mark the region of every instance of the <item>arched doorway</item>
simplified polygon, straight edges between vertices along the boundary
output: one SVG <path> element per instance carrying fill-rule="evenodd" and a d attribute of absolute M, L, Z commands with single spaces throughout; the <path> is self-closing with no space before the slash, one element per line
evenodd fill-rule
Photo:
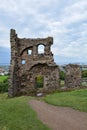
<path fill-rule="evenodd" d="M 41 75 L 39 75 L 35 77 L 35 87 L 36 89 L 43 88 L 44 84 L 44 77 Z"/>

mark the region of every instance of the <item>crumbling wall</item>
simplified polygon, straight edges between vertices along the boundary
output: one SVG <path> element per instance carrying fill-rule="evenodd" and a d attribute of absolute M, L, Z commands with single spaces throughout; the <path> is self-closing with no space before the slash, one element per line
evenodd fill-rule
<path fill-rule="evenodd" d="M 44 38 L 30 39 L 32 38 L 18 38 L 18 37 L 15 30 L 13 29 L 11 29 L 10 34 L 11 52 L 11 57 L 10 70 L 9 87 L 8 93 L 10 97 L 11 97 L 22 94 L 28 94 L 32 91 L 34 91 L 36 90 L 35 85 L 35 77 L 38 75 L 42 75 L 44 78 L 44 83 L 43 90 L 47 91 L 50 90 L 50 91 L 59 88 L 59 71 L 58 67 L 54 61 L 53 55 L 51 51 L 51 46 L 53 43 L 53 39 L 52 37 Z M 43 45 L 44 47 L 44 53 L 38 53 L 38 49 L 39 45 Z"/>
<path fill-rule="evenodd" d="M 65 71 L 66 71 L 65 76 L 65 86 L 68 88 L 80 87 L 81 85 L 81 70 L 79 65 L 74 64 L 70 64 L 66 66 Z"/>
<path fill-rule="evenodd" d="M 12 97 L 22 94 L 26 94 L 31 95 L 31 92 L 37 92 L 38 90 L 38 88 L 36 86 L 36 77 L 38 76 L 42 76 L 43 78 L 43 88 L 40 90 L 44 92 L 49 92 L 60 88 L 60 83 L 59 68 L 54 61 L 53 55 L 51 51 L 51 46 L 53 43 L 53 39 L 52 37 L 44 38 L 38 38 L 34 39 L 28 38 L 19 38 L 17 35 L 15 30 L 13 29 L 11 29 L 10 34 L 11 52 L 10 72 L 9 85 L 8 94 L 11 98 Z M 78 65 L 70 64 L 66 66 L 65 71 L 66 71 L 65 76 L 65 87 L 69 88 L 80 87 L 81 85 L 81 73 L 80 66 Z M 40 53 L 39 54 L 38 49 L 40 45 L 43 45 L 44 47 L 43 53 Z"/>
<path fill-rule="evenodd" d="M 19 52 L 17 42 L 18 38 L 17 40 L 17 33 L 16 35 L 15 30 L 11 30 L 10 35 L 11 50 L 11 54 L 10 69 L 10 73 L 9 84 L 8 95 L 11 97 L 15 96 L 16 95 L 17 95 L 18 90 L 19 86 L 19 82 L 18 71 L 19 67 L 18 66 L 18 50 Z"/>

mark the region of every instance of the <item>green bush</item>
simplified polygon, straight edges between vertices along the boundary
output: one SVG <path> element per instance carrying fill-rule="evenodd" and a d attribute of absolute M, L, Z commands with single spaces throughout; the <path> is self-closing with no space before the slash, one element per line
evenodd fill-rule
<path fill-rule="evenodd" d="M 7 92 L 8 90 L 8 77 L 6 78 L 2 81 L 0 81 L 0 93 Z"/>
<path fill-rule="evenodd" d="M 82 78 L 87 78 L 87 70 L 82 70 Z"/>
<path fill-rule="evenodd" d="M 42 88 L 43 86 L 43 76 L 38 75 L 36 78 L 37 86 L 38 88 Z"/>
<path fill-rule="evenodd" d="M 62 70 L 60 73 L 60 79 L 63 80 L 65 79 L 65 74 Z"/>

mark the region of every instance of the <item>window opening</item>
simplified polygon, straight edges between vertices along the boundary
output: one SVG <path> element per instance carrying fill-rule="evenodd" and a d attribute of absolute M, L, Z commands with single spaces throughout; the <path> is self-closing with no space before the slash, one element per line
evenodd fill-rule
<path fill-rule="evenodd" d="M 44 45 L 39 45 L 38 48 L 38 54 L 44 54 Z"/>
<path fill-rule="evenodd" d="M 21 62 L 23 66 L 26 62 L 26 60 L 23 60 Z"/>
<path fill-rule="evenodd" d="M 32 54 L 32 50 L 29 50 L 28 48 L 28 55 L 31 55 Z"/>

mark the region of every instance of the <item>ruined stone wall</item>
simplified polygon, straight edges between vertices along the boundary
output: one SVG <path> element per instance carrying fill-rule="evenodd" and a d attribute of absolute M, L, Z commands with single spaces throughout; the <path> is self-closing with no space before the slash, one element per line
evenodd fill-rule
<path fill-rule="evenodd" d="M 79 65 L 71 64 L 70 64 L 66 66 L 65 71 L 66 71 L 65 76 L 65 86 L 69 88 L 73 88 L 76 87 L 74 88 L 79 87 L 81 86 L 81 70 Z"/>
<path fill-rule="evenodd" d="M 44 85 L 41 91 L 42 93 L 42 91 L 45 92 L 49 92 L 53 90 L 56 90 L 58 88 L 58 84 L 59 76 L 58 78 L 59 73 L 58 71 L 58 67 L 53 66 L 53 68 L 51 65 L 51 67 L 46 64 L 38 64 L 34 66 L 31 68 L 32 69 L 26 71 L 26 73 L 21 73 L 20 78 L 21 76 L 21 87 L 20 92 L 23 93 L 28 93 L 36 88 L 37 89 L 36 87 L 35 80 L 37 76 L 43 76 L 44 80 Z"/>
<path fill-rule="evenodd" d="M 38 76 L 42 76 L 43 78 L 43 88 L 41 88 L 41 91 L 45 92 L 49 92 L 57 89 L 60 88 L 60 83 L 59 68 L 54 61 L 53 55 L 51 51 L 51 46 L 53 43 L 53 39 L 52 37 L 44 38 L 30 39 L 32 38 L 19 38 L 17 35 L 15 30 L 13 29 L 11 29 L 10 34 L 11 52 L 10 72 L 9 85 L 8 94 L 11 98 L 12 97 L 22 94 L 26 94 L 31 95 L 31 92 L 37 92 L 38 90 L 38 88 L 36 86 L 36 77 Z M 65 87 L 71 88 L 76 87 L 80 87 L 81 85 L 81 71 L 79 65 L 76 65 L 70 64 L 66 66 L 65 81 Z M 39 45 L 43 45 L 44 47 L 44 51 L 43 53 L 39 53 L 38 51 Z"/>
<path fill-rule="evenodd" d="M 10 69 L 10 74 L 9 83 L 9 87 L 8 92 L 10 93 L 8 93 L 10 97 L 12 97 L 16 95 L 18 90 L 19 85 L 18 70 L 19 69 L 18 64 L 18 47 L 17 42 L 18 38 L 17 40 L 17 35 L 15 31 L 16 30 L 11 30 L 10 35 L 11 50 L 11 54 Z"/>
<path fill-rule="evenodd" d="M 53 43 L 53 39 L 52 37 L 44 38 L 31 39 L 29 38 L 18 38 L 18 37 L 15 30 L 11 29 L 10 34 L 11 52 L 11 56 L 10 71 L 9 88 L 9 96 L 11 97 L 21 94 L 19 93 L 29 94 L 30 91 L 34 91 L 36 89 L 35 86 L 35 77 L 38 75 L 42 75 L 44 78 L 44 84 L 43 89 L 47 91 L 50 90 L 57 89 L 59 86 L 59 72 L 58 67 L 54 61 L 53 55 L 51 51 L 51 46 Z M 38 53 L 38 49 L 39 45 L 43 45 L 44 47 L 44 53 L 40 54 Z"/>

